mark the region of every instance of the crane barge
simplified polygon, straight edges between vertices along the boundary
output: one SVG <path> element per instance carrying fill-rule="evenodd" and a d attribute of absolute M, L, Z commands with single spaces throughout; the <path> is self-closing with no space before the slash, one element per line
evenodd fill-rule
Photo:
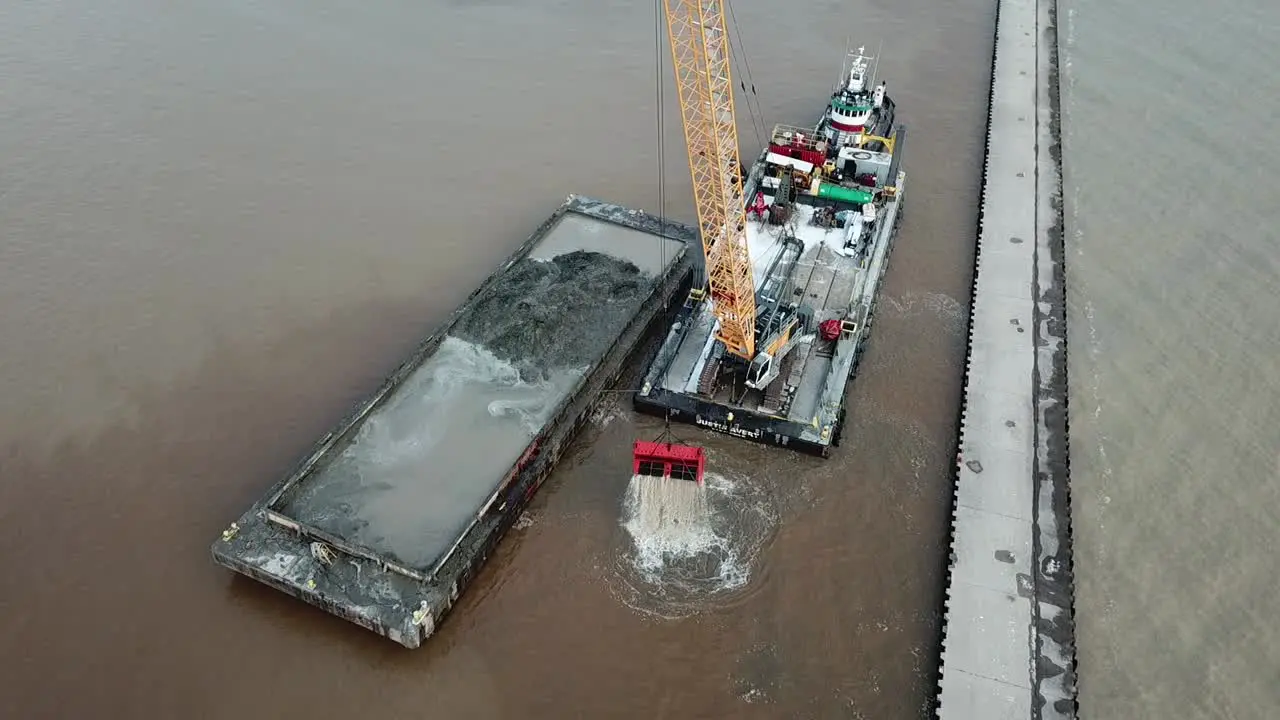
<path fill-rule="evenodd" d="M 777 125 L 749 172 L 741 172 L 724 0 L 663 0 L 703 251 L 703 280 L 689 292 L 633 401 L 638 410 L 738 437 L 824 456 L 838 443 L 845 418 L 845 392 L 868 342 L 877 294 L 901 218 L 905 175 L 899 166 L 907 130 L 895 121 L 895 106 L 883 81 L 875 84 L 873 60 L 862 47 L 850 55 L 819 121 L 811 128 Z M 637 442 L 636 467 L 644 461 L 668 476 L 678 476 L 687 448 Z M 696 478 L 701 479 L 703 457 L 698 454 Z"/>

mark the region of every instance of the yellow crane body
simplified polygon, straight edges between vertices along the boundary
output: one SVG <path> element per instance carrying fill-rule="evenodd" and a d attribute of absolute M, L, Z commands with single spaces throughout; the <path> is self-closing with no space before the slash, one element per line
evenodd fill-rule
<path fill-rule="evenodd" d="M 718 337 L 727 352 L 749 362 L 754 358 L 756 314 L 754 276 L 746 234 L 746 218 L 730 66 L 730 51 L 723 0 L 663 0 L 671 51 L 713 312 L 719 321 Z"/>

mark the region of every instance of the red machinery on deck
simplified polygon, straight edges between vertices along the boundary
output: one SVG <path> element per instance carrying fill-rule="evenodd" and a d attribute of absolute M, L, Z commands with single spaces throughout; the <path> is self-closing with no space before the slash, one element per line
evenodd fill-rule
<path fill-rule="evenodd" d="M 824 341 L 834 341 L 839 337 L 842 330 L 842 322 L 838 319 L 830 319 L 822 322 L 819 326 L 819 334 Z"/>
<path fill-rule="evenodd" d="M 633 475 L 641 475 L 693 481 L 700 485 L 703 483 L 705 467 L 705 453 L 703 448 L 667 442 L 654 442 L 638 440 L 634 442 L 633 461 Z"/>
<path fill-rule="evenodd" d="M 826 143 L 820 138 L 798 134 L 789 138 L 776 137 L 769 143 L 769 151 L 782 156 L 800 160 L 811 164 L 816 167 L 822 167 L 827 160 L 826 149 Z"/>

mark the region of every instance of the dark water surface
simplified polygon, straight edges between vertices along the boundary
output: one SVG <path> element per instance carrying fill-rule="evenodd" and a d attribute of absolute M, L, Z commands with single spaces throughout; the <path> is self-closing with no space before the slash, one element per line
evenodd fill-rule
<path fill-rule="evenodd" d="M 1280 6 L 1267 0 L 1245 0 L 1225 6 L 1181 1 L 1154 6 L 1137 0 L 1060 0 L 1067 249 L 1070 410 L 1081 716 L 1085 718 L 1220 718 L 1269 720 L 1280 716 L 1280 581 L 1275 552 L 1280 532 L 1280 334 L 1276 297 L 1280 282 L 1280 145 L 1268 137 L 1280 107 Z"/>
<path fill-rule="evenodd" d="M 659 620 L 622 602 L 616 561 L 627 540 L 618 518 L 629 475 L 629 443 L 639 431 L 625 405 L 601 416 L 533 506 L 529 526 L 514 532 L 431 645 L 414 653 L 213 565 L 209 542 L 394 366 L 572 191 L 651 210 L 657 207 L 652 4 L 612 1 L 352 3 L 325 0 L 9 3 L 0 8 L 0 392 L 0 638 L 5 654 L 0 717 L 429 717 L 452 718 L 674 717 L 920 717 L 932 692 L 949 494 L 995 10 L 992 0 L 778 3 L 740 0 L 734 5 L 766 122 L 810 123 L 836 79 L 847 40 L 883 51 L 880 69 L 912 130 L 906 150 L 907 214 L 843 447 L 828 463 L 716 438 L 708 440 L 716 471 L 765 489 L 779 522 L 735 600 L 681 620 Z M 674 95 L 667 80 L 667 212 L 687 220 L 694 217 Z M 747 113 L 739 114 L 745 153 L 760 148 Z"/>

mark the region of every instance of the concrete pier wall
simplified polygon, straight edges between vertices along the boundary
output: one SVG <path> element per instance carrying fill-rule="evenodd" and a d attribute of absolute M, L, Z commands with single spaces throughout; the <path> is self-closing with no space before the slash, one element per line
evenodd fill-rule
<path fill-rule="evenodd" d="M 1065 343 L 1060 184 L 1057 131 L 1056 38 L 1053 0 L 999 0 L 986 159 L 959 446 L 937 714 L 945 720 L 982 720 L 1075 717 L 1069 510 L 1065 415 Z"/>

